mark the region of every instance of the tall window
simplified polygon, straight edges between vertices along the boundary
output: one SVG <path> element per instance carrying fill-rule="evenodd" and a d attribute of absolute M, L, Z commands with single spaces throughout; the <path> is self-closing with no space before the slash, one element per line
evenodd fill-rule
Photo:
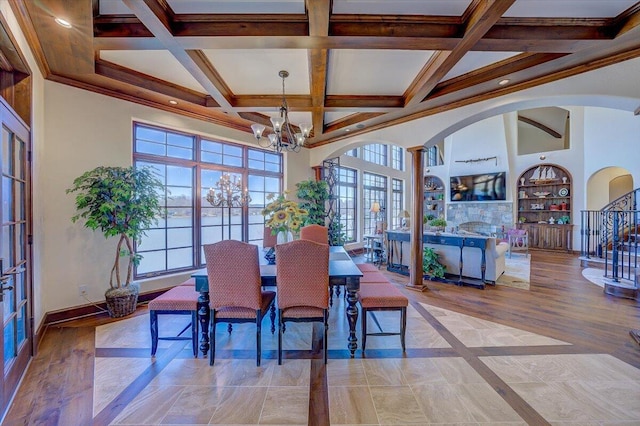
<path fill-rule="evenodd" d="M 404 149 L 398 146 L 392 145 L 391 148 L 391 160 L 392 158 L 391 164 L 392 168 L 400 171 L 404 171 Z"/>
<path fill-rule="evenodd" d="M 426 166 L 434 166 L 441 165 L 439 149 L 437 145 L 436 145 L 429 147 L 426 152 Z"/>
<path fill-rule="evenodd" d="M 338 178 L 337 187 L 340 217 L 340 222 L 342 225 L 342 231 L 345 235 L 345 242 L 352 242 L 356 241 L 356 228 L 357 223 L 356 219 L 357 215 L 356 205 L 357 187 L 357 172 L 356 170 L 338 166 L 337 171 Z"/>
<path fill-rule="evenodd" d="M 386 214 L 385 205 L 387 189 L 387 177 L 371 173 L 363 172 L 363 207 L 364 229 L 364 234 L 369 235 L 375 233 L 375 227 L 376 221 L 386 221 Z M 374 202 L 378 202 L 382 210 L 377 214 L 370 211 Z"/>
<path fill-rule="evenodd" d="M 155 227 L 148 229 L 137 249 L 143 258 L 136 269 L 136 278 L 140 278 L 202 267 L 205 262 L 202 245 L 230 239 L 261 243 L 264 221 L 261 211 L 265 205 L 265 194 L 281 192 L 282 183 L 282 158 L 279 154 L 225 142 L 205 139 L 200 136 L 134 123 L 134 150 L 133 157 L 135 166 L 152 166 L 165 186 L 163 195 L 165 211 Z M 241 180 L 243 187 L 247 187 L 251 200 L 250 205 L 241 207 L 213 206 L 205 200 L 210 187 L 214 188 L 223 173 Z"/>
<path fill-rule="evenodd" d="M 387 145 L 383 144 L 371 144 L 361 147 L 362 159 L 379 165 L 386 166 L 388 165 L 387 158 Z"/>
<path fill-rule="evenodd" d="M 403 180 L 393 178 L 392 181 L 392 194 L 391 229 L 401 228 L 402 223 L 402 219 L 401 214 L 404 210 L 403 205 L 404 205 L 403 194 Z"/>

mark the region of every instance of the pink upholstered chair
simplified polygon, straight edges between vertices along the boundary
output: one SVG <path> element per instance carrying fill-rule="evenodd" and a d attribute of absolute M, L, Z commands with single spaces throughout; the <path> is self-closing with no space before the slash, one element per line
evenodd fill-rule
<path fill-rule="evenodd" d="M 520 229 L 509 229 L 507 232 L 507 241 L 509 245 L 508 252 L 510 259 L 513 251 L 526 251 L 526 256 L 528 256 L 528 234 L 526 230 Z"/>
<path fill-rule="evenodd" d="M 213 365 L 215 358 L 215 340 L 216 324 L 220 322 L 233 323 L 256 322 L 257 367 L 261 364 L 261 322 L 275 299 L 275 291 L 262 291 L 257 246 L 234 240 L 226 240 L 214 244 L 204 245 L 209 287 L 211 316 L 210 337 L 211 348 L 209 354 L 209 364 Z M 274 319 L 272 314 L 272 324 Z"/>
<path fill-rule="evenodd" d="M 275 247 L 275 246 L 277 242 L 277 235 L 273 235 L 272 233 L 272 229 L 268 227 L 264 226 L 263 237 L 263 248 L 270 248 Z"/>
<path fill-rule="evenodd" d="M 323 358 L 325 365 L 327 361 L 327 338 L 329 295 L 329 245 L 301 239 L 276 246 L 277 269 L 276 276 L 278 289 L 277 294 L 278 317 L 279 321 L 278 346 L 278 364 L 282 364 L 282 336 L 286 329 L 285 322 L 322 322 L 324 326 L 323 349 Z"/>
<path fill-rule="evenodd" d="M 312 224 L 302 227 L 300 230 L 300 239 L 313 241 L 319 243 L 328 245 L 328 227 L 316 224 Z"/>

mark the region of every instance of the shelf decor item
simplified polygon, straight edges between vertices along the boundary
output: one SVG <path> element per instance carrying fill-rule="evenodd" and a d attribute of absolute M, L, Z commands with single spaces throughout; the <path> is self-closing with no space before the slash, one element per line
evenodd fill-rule
<path fill-rule="evenodd" d="M 569 189 L 567 188 L 562 188 L 558 191 L 558 195 L 562 197 L 565 197 L 569 195 Z"/>

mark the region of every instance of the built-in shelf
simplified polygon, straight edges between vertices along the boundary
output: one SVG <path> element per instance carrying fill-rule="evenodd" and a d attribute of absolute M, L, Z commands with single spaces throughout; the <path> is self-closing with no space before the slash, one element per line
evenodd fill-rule
<path fill-rule="evenodd" d="M 571 229 L 573 221 L 571 216 L 572 198 L 571 175 L 563 168 L 554 164 L 541 164 L 533 167 L 521 174 L 517 181 L 518 195 L 517 203 L 518 211 L 518 227 L 528 231 L 530 247 L 557 250 L 571 250 Z M 554 204 L 559 207 L 553 209 L 549 208 Z"/>

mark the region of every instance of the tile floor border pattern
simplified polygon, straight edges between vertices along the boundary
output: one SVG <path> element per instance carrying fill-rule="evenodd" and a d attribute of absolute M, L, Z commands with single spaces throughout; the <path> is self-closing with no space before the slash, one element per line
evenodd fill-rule
<path fill-rule="evenodd" d="M 444 325 L 421 304 L 412 301 L 411 305 L 424 320 L 430 325 L 450 344 L 452 348 L 409 348 L 404 356 L 396 349 L 368 349 L 361 359 L 462 357 L 518 415 L 529 424 L 549 424 L 542 416 L 480 359 L 481 356 L 533 355 L 556 354 L 579 354 L 591 352 L 572 345 L 561 345 L 509 347 L 478 347 L 468 348 Z M 178 342 L 159 352 L 155 363 L 149 367 L 141 374 L 123 391 L 95 416 L 94 421 L 96 425 L 110 424 L 137 395 L 174 359 L 190 358 L 185 349 L 186 342 Z M 329 391 L 327 385 L 327 372 L 321 362 L 321 338 L 318 330 L 313 326 L 312 350 L 308 351 L 290 351 L 296 358 L 311 359 L 310 395 L 314 395 L 315 400 L 309 399 L 309 420 L 318 420 L 317 424 L 329 424 Z M 148 349 L 134 348 L 96 348 L 96 357 L 115 357 L 119 356 L 148 357 Z M 255 358 L 255 350 L 221 350 L 215 354 L 217 359 Z M 349 352 L 345 350 L 329 350 L 330 360 L 342 359 L 346 360 L 350 359 Z M 263 359 L 275 359 L 276 351 L 263 351 Z"/>

